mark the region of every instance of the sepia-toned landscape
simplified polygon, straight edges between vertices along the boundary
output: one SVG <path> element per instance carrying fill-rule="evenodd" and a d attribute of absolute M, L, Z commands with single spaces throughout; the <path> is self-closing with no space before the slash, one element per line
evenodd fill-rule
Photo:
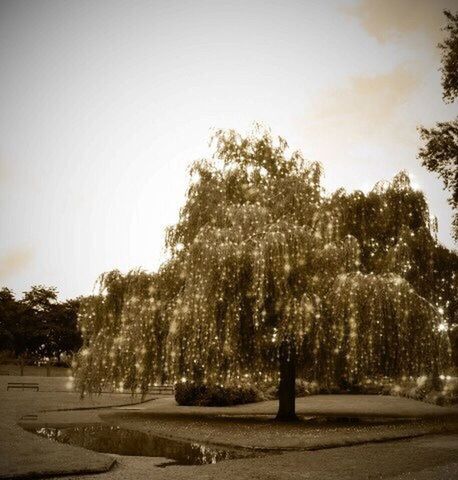
<path fill-rule="evenodd" d="M 0 478 L 99 479 L 365 479 L 418 480 L 455 479 L 458 475 L 458 255 L 458 2 L 454 0 L 131 0 L 0 0 L 0 403 Z"/>

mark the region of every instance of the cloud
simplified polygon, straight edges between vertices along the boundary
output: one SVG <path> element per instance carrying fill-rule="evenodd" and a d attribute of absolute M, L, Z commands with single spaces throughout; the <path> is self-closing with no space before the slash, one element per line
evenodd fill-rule
<path fill-rule="evenodd" d="M 458 0 L 362 0 L 355 5 L 342 7 L 346 13 L 356 18 L 367 32 L 381 42 L 397 40 L 415 33 L 419 33 L 425 35 L 432 40 L 431 44 L 434 48 L 442 36 L 441 28 L 444 24 L 443 9 L 454 10 L 458 8 Z"/>
<path fill-rule="evenodd" d="M 18 248 L 3 256 L 0 262 L 0 280 L 3 280 L 8 277 L 27 266 L 29 264 L 32 257 L 31 251 L 27 249 L 20 249 Z"/>
<path fill-rule="evenodd" d="M 366 190 L 372 187 L 378 180 L 389 179 L 399 171 L 405 169 L 416 172 L 419 167 L 416 156 L 418 138 L 416 127 L 418 120 L 412 110 L 420 92 L 421 77 L 405 65 L 400 65 L 392 70 L 378 75 L 355 76 L 339 87 L 323 91 L 306 111 L 301 127 L 303 138 L 303 150 L 308 158 L 322 162 L 326 173 L 324 184 L 327 189 L 333 190 L 342 186 L 350 190 L 357 188 Z"/>
<path fill-rule="evenodd" d="M 334 89 L 324 91 L 316 100 L 308 116 L 307 131 L 317 133 L 322 132 L 326 135 L 339 133 L 345 137 L 347 142 L 355 142 L 362 139 L 367 140 L 374 136 L 387 135 L 401 137 L 402 123 L 399 114 L 419 83 L 419 76 L 405 65 L 401 65 L 389 72 L 377 75 L 352 77 L 346 84 Z"/>

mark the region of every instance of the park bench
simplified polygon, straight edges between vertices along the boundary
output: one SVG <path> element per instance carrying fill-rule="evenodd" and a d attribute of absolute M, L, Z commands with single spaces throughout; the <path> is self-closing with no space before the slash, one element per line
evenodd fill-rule
<path fill-rule="evenodd" d="M 8 391 L 12 389 L 19 389 L 23 391 L 27 389 L 32 389 L 36 391 L 39 391 L 39 385 L 38 383 L 26 382 L 11 382 L 7 384 L 7 391 Z"/>
<path fill-rule="evenodd" d="M 149 392 L 152 394 L 166 394 L 173 395 L 174 393 L 174 389 L 173 385 L 157 385 L 159 386 L 154 386 L 150 387 Z"/>

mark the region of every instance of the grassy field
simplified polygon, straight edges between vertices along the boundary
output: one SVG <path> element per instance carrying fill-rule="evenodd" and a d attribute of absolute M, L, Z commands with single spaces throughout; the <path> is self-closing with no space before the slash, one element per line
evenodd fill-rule
<path fill-rule="evenodd" d="M 69 368 L 52 366 L 48 368 L 44 366 L 25 365 L 23 368 L 23 376 L 31 376 L 44 377 L 48 376 L 55 377 L 67 377 L 71 375 L 71 369 Z M 21 366 L 18 364 L 9 363 L 0 365 L 0 375 L 8 376 L 21 376 Z"/>

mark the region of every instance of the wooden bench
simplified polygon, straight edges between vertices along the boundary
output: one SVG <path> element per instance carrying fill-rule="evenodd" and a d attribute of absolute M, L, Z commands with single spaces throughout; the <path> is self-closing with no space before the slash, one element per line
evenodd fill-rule
<path fill-rule="evenodd" d="M 11 382 L 7 384 L 7 392 L 11 389 L 19 389 L 23 391 L 27 389 L 32 389 L 36 391 L 39 391 L 39 385 L 38 383 L 26 382 Z"/>
<path fill-rule="evenodd" d="M 154 386 L 150 387 L 149 392 L 149 393 L 154 394 L 166 394 L 173 395 L 174 393 L 174 386 L 172 385 L 157 385 L 159 386 Z"/>

